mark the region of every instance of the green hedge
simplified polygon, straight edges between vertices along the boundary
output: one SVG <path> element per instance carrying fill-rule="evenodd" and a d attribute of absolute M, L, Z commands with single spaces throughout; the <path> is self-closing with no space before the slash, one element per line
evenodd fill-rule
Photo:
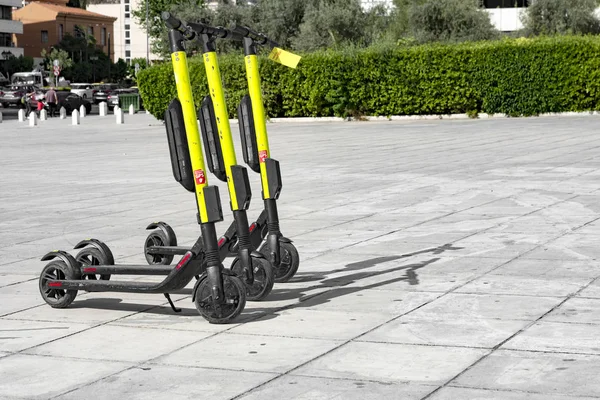
<path fill-rule="evenodd" d="M 563 37 L 518 39 L 451 45 L 431 45 L 403 48 L 369 49 L 337 52 L 329 51 L 304 55 L 297 69 L 293 70 L 264 59 L 260 60 L 266 109 L 270 117 L 413 115 L 463 113 L 475 114 L 482 113 L 525 116 L 551 112 L 600 110 L 600 37 Z M 170 100 L 176 96 L 175 83 L 171 65 L 166 63 L 140 72 L 139 87 L 146 108 L 156 117 L 161 118 Z M 223 55 L 219 59 L 230 115 L 234 116 L 237 105 L 247 89 L 242 55 Z M 190 61 L 191 78 L 197 103 L 208 93 L 203 65 L 201 57 L 192 57 Z"/>

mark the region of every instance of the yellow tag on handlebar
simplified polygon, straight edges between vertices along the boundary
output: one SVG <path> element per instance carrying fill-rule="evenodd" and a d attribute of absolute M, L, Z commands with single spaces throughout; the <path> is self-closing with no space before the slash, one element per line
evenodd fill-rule
<path fill-rule="evenodd" d="M 301 57 L 297 55 L 277 47 L 274 47 L 270 54 L 268 58 L 283 65 L 295 69 L 300 61 Z"/>

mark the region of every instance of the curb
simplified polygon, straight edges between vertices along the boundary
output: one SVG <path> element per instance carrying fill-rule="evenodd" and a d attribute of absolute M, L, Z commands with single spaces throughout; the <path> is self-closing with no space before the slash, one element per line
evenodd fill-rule
<path fill-rule="evenodd" d="M 483 113 L 474 118 L 469 117 L 469 115 L 465 114 L 429 115 L 389 116 L 391 117 L 377 116 L 368 116 L 357 119 L 350 117 L 346 118 L 336 117 L 303 117 L 281 118 L 271 118 L 266 122 L 277 123 L 286 123 L 335 122 L 381 122 L 398 121 L 441 120 L 473 120 L 496 119 L 502 119 L 535 118 L 558 117 L 572 117 L 595 116 L 600 115 L 600 111 L 589 111 L 585 112 L 574 112 L 552 113 L 546 113 L 535 116 L 523 117 L 511 117 L 505 114 L 489 114 Z M 229 121 L 237 124 L 237 118 Z"/>

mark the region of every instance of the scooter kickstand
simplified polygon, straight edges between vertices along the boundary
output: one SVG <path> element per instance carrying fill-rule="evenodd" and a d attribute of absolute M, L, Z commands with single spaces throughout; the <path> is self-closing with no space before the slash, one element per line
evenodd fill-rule
<path fill-rule="evenodd" d="M 171 307 L 174 312 L 178 313 L 182 311 L 182 309 L 178 308 L 175 307 L 174 303 L 173 303 L 169 293 L 164 293 L 165 298 L 167 299 Z"/>

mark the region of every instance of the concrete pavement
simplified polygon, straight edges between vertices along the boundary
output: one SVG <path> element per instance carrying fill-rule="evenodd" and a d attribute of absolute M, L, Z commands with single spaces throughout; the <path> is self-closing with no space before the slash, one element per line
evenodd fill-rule
<path fill-rule="evenodd" d="M 174 226 L 181 244 L 191 244 L 197 234 L 193 197 L 173 181 L 164 127 L 148 115 L 125 116 L 125 125 L 115 125 L 114 116 L 86 118 L 79 127 L 59 118 L 43 122 L 36 128 L 8 120 L 0 126 L 0 396 L 4 399 L 326 399 L 519 399 L 552 400 L 600 398 L 600 279 L 600 190 L 600 143 L 597 132 L 599 117 L 582 117 L 449 121 L 313 123 L 279 123 L 269 125 L 272 156 L 281 162 L 284 186 L 279 204 L 282 230 L 298 247 L 301 258 L 300 271 L 289 284 L 277 284 L 265 302 L 249 302 L 242 316 L 231 325 L 211 325 L 198 315 L 187 291 L 172 296 L 183 312 L 176 315 L 159 295 L 79 293 L 70 309 L 52 310 L 39 296 L 37 277 L 44 264 L 38 259 L 50 249 L 70 250 L 80 239 L 93 237 L 106 241 L 120 263 L 145 263 L 142 251 L 148 222 L 163 220 Z M 251 173 L 254 194 L 250 215 L 257 215 L 261 205 L 257 174 Z M 229 223 L 231 213 L 225 209 L 226 221 L 218 225 L 221 233 Z M 227 207 L 226 188 L 219 182 L 223 204 Z M 237 125 L 231 126 L 239 150 Z"/>

